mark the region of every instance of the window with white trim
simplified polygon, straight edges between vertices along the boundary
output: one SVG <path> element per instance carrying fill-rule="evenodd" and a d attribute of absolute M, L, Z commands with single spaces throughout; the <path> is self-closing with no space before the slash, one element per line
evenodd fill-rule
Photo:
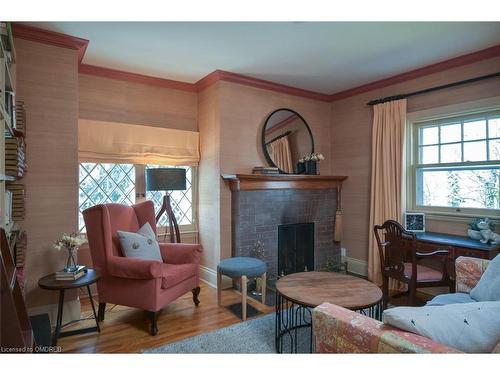
<path fill-rule="evenodd" d="M 431 213 L 478 215 L 493 217 L 499 216 L 500 202 L 500 111 L 489 112 L 438 119 L 412 124 L 412 151 L 409 175 L 411 195 L 410 209 Z"/>
<path fill-rule="evenodd" d="M 82 213 L 85 209 L 98 204 L 109 203 L 117 203 L 131 205 L 145 199 L 152 200 L 154 204 L 156 213 L 160 209 L 165 192 L 145 192 L 144 172 L 145 168 L 156 168 L 162 166 L 104 163 L 80 163 L 79 170 L 79 199 L 78 228 L 80 233 L 85 233 L 85 226 Z M 171 197 L 171 205 L 181 230 L 192 230 L 195 222 L 193 186 L 196 169 L 191 167 L 178 167 L 186 169 L 186 190 L 169 192 Z M 160 228 L 168 226 L 167 215 L 163 215 L 158 224 Z"/>

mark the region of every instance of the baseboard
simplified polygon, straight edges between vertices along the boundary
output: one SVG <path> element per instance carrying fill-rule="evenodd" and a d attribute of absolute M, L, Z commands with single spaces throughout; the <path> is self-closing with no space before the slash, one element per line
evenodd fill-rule
<path fill-rule="evenodd" d="M 355 274 L 360 276 L 367 277 L 368 273 L 368 263 L 365 261 L 354 258 L 348 257 L 344 257 L 344 260 L 347 261 L 348 268 L 348 272 L 351 273 Z"/>
<path fill-rule="evenodd" d="M 75 299 L 73 300 L 64 302 L 63 307 L 63 316 L 62 323 L 63 325 L 72 321 L 77 320 L 81 318 L 81 307 L 79 299 Z M 58 304 L 52 304 L 33 307 L 28 309 L 28 316 L 35 315 L 46 313 L 49 315 L 50 322 L 52 327 L 55 327 L 56 322 L 57 318 Z"/>
<path fill-rule="evenodd" d="M 217 288 L 217 274 L 216 270 L 210 268 L 202 265 L 200 265 L 200 280 L 204 281 L 206 283 L 210 286 L 214 288 Z M 229 277 L 223 276 L 222 283 L 222 288 L 225 289 L 232 288 L 232 281 Z"/>

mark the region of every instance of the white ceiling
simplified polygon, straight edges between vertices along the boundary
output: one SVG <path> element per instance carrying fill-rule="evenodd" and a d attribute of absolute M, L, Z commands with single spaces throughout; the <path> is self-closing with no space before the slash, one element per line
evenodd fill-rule
<path fill-rule="evenodd" d="M 193 83 L 214 70 L 219 69 L 328 94 L 334 93 L 468 53 L 480 50 L 500 43 L 500 22 L 491 23 L 463 22 L 404 22 L 395 23 L 381 22 L 232 22 L 228 23 L 218 22 L 49 22 L 45 23 L 28 23 L 30 25 L 90 40 L 83 63 L 148 75 Z"/>

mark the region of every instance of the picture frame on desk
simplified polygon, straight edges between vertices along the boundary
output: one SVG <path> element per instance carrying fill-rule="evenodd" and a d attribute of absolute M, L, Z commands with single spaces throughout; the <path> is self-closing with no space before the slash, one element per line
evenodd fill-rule
<path fill-rule="evenodd" d="M 425 232 L 425 213 L 418 213 L 408 212 L 404 214 L 404 226 L 407 231 L 416 232 Z"/>

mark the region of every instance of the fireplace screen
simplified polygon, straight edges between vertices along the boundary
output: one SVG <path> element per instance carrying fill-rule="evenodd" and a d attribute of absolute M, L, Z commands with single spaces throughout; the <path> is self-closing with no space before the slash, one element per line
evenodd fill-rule
<path fill-rule="evenodd" d="M 278 274 L 281 276 L 297 272 L 310 271 L 314 271 L 314 223 L 299 223 L 295 224 L 278 225 Z"/>

